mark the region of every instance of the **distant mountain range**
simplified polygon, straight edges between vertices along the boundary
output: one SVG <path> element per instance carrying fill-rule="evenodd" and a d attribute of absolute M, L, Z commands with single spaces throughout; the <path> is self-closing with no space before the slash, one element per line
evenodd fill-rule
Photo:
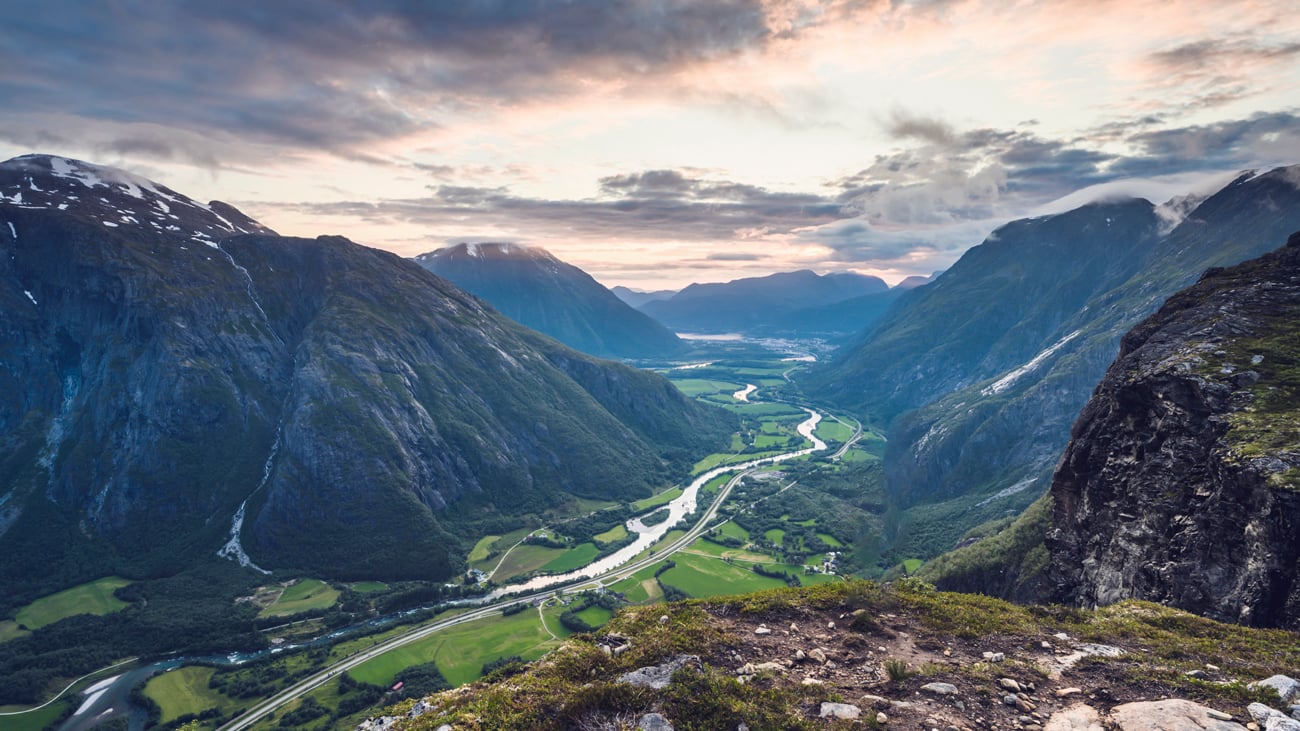
<path fill-rule="evenodd" d="M 626 358 L 654 358 L 680 354 L 687 346 L 663 325 L 628 305 L 582 270 L 562 261 L 543 249 L 504 243 L 458 244 L 413 258 L 422 266 L 486 301 L 506 316 L 581 351 L 603 357 Z"/>
<path fill-rule="evenodd" d="M 443 579 L 456 570 L 473 522 L 544 510 L 569 494 L 621 500 L 646 495 L 723 441 L 734 428 L 732 416 L 691 401 L 660 376 L 582 355 L 513 322 L 410 261 L 336 237 L 282 238 L 224 203 L 200 204 L 153 182 L 116 170 L 58 157 L 30 155 L 0 163 L 0 447 L 0 578 L 8 603 L 109 573 L 161 575 L 217 553 L 265 568 L 288 568 L 336 578 Z"/>
<path fill-rule="evenodd" d="M 889 429 L 884 471 L 895 499 L 911 509 L 895 544 L 904 553 L 950 546 L 974 523 L 1017 512 L 1043 492 L 1068 438 L 1070 426 L 1118 350 L 1120 337 L 1173 293 L 1191 283 L 1207 268 L 1233 264 L 1266 252 L 1300 225 L 1300 168 L 1283 168 L 1264 173 L 1246 173 L 1207 199 L 1162 206 L 1131 199 L 1092 204 L 1066 213 L 1014 222 L 1000 228 L 929 285 L 903 295 L 892 310 L 802 384 L 815 398 L 852 409 Z"/>
<path fill-rule="evenodd" d="M 640 291 L 619 285 L 611 288 L 612 292 L 623 301 L 634 308 L 638 309 L 645 304 L 652 301 L 669 299 L 679 291 L 677 290 Z"/>
<path fill-rule="evenodd" d="M 883 311 L 898 293 L 877 277 L 848 273 L 817 274 L 807 269 L 721 283 L 693 284 L 665 299 L 650 299 L 639 308 L 677 332 L 807 336 L 836 332 L 852 332 L 860 329 Z M 835 318 L 835 327 L 828 326 L 828 317 Z"/>

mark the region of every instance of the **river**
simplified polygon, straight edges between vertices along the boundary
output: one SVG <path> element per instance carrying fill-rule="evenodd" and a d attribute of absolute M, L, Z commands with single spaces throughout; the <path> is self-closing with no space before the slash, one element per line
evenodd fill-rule
<path fill-rule="evenodd" d="M 695 512 L 698 493 L 703 485 L 719 475 L 789 460 L 826 449 L 826 443 L 815 436 L 814 432 L 822 416 L 811 409 L 804 409 L 810 416 L 797 426 L 797 432 L 811 442 L 813 446 L 792 452 L 717 467 L 697 476 L 679 496 L 667 504 L 669 518 L 652 526 L 645 526 L 638 515 L 627 522 L 628 531 L 637 535 L 633 543 L 580 569 L 566 573 L 534 577 L 524 582 L 503 586 L 484 596 L 452 601 L 447 604 L 486 604 L 511 595 L 531 592 L 604 574 L 628 562 L 657 542 L 686 516 Z M 131 706 L 129 696 L 131 689 L 155 674 L 189 664 L 239 665 L 273 654 L 335 641 L 344 636 L 391 623 L 420 610 L 414 609 L 399 614 L 376 618 L 363 623 L 331 632 L 307 642 L 280 646 L 251 653 L 234 653 L 201 657 L 177 657 L 149 664 L 123 673 L 107 682 L 101 681 L 82 693 L 84 697 L 78 710 L 59 727 L 59 731 L 85 731 L 103 721 L 129 713 L 129 731 L 142 731 L 146 719 L 142 711 Z M 653 508 L 649 513 L 663 508 Z"/>
<path fill-rule="evenodd" d="M 627 522 L 627 529 L 638 536 L 633 543 L 582 568 L 563 574 L 538 576 L 523 582 L 503 586 L 488 594 L 482 601 L 490 602 L 510 595 L 534 591 L 556 585 L 594 577 L 606 573 L 631 560 L 658 541 L 685 516 L 695 512 L 698 492 L 703 485 L 719 475 L 797 458 L 826 448 L 826 443 L 816 437 L 814 432 L 822 416 L 811 409 L 804 409 L 810 416 L 796 428 L 798 433 L 813 443 L 812 447 L 788 453 L 718 467 L 697 476 L 679 496 L 666 505 L 669 510 L 668 518 L 652 526 L 645 526 L 637 516 Z M 655 508 L 652 512 L 663 508 Z"/>

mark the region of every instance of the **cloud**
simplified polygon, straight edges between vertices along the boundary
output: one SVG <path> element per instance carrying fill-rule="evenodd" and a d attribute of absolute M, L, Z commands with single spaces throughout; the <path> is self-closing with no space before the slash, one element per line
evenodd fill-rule
<path fill-rule="evenodd" d="M 1172 97 L 1176 102 L 1176 110 L 1184 112 L 1220 107 L 1262 92 L 1270 87 L 1269 79 L 1275 68 L 1294 63 L 1300 56 L 1300 42 L 1265 42 L 1245 32 L 1228 36 L 1204 38 L 1185 42 L 1148 54 L 1145 59 L 1151 75 L 1149 86 Z"/>
<path fill-rule="evenodd" d="M 743 0 L 643 2 L 639 0 L 576 0 L 560 3 L 538 0 L 413 3 L 399 0 L 287 2 L 153 3 L 142 13 L 122 4 L 51 0 L 30 5 L 0 26 L 0 93 L 12 115 L 64 113 L 122 123 L 165 123 L 196 131 L 231 134 L 253 142 L 330 150 L 393 138 L 439 125 L 439 117 L 459 109 L 570 94 L 596 79 L 624 83 L 739 53 L 767 43 L 770 35 L 762 7 Z"/>
<path fill-rule="evenodd" d="M 678 170 L 653 170 L 599 179 L 600 197 L 582 200 L 551 200 L 514 195 L 508 187 L 430 186 L 431 195 L 423 198 L 396 199 L 368 202 L 264 204 L 262 208 L 288 208 L 304 213 L 328 216 L 356 216 L 376 220 L 396 220 L 432 227 L 470 220 L 482 227 L 531 233 L 534 237 L 576 235 L 597 239 L 661 239 L 681 241 L 722 241 L 746 237 L 741 233 L 761 229 L 769 233 L 786 233 L 850 216 L 834 198 L 816 194 L 778 192 L 732 181 L 704 179 Z"/>

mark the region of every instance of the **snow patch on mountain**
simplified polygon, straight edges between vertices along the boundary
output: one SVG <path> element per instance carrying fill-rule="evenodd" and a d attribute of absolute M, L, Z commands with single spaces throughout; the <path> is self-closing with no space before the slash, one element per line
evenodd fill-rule
<path fill-rule="evenodd" d="M 982 395 L 988 396 L 1003 392 L 1016 383 L 1020 378 L 1036 369 L 1067 344 L 1083 332 L 1081 330 L 1076 330 L 1042 351 L 1025 364 L 1011 371 L 994 383 L 981 390 Z"/>

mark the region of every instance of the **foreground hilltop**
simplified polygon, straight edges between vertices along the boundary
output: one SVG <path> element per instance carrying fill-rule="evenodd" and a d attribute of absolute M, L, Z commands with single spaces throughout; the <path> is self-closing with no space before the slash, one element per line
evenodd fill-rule
<path fill-rule="evenodd" d="M 361 729 L 429 730 L 440 729 L 823 729 L 827 728 L 1066 729 L 1100 728 L 1103 719 L 1121 730 L 1161 728 L 1236 730 L 1256 718 L 1262 728 L 1286 706 L 1272 687 L 1248 684 L 1300 667 L 1300 642 L 1292 633 L 1229 626 L 1153 604 L 1130 602 L 1093 612 L 1050 607 L 1021 607 L 980 596 L 939 593 L 919 582 L 907 581 L 891 586 L 854 582 L 623 610 L 599 633 L 576 636 L 548 657 L 529 666 L 508 666 L 478 683 L 390 709 L 388 717 L 366 721 Z"/>

